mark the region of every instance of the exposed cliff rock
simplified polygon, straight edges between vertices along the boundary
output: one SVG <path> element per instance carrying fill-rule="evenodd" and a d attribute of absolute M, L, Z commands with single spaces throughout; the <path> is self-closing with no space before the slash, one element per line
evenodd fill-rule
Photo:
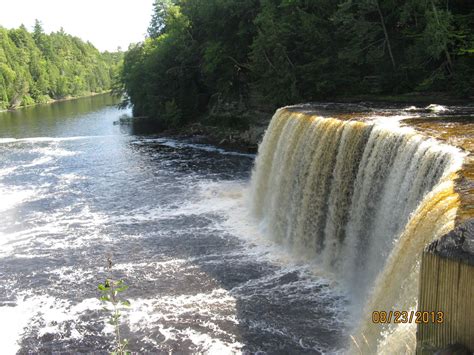
<path fill-rule="evenodd" d="M 452 260 L 457 260 L 462 261 L 471 265 L 474 265 L 474 219 L 464 222 L 455 229 L 436 241 L 427 246 L 426 251 L 441 256 L 439 257 L 448 258 Z"/>

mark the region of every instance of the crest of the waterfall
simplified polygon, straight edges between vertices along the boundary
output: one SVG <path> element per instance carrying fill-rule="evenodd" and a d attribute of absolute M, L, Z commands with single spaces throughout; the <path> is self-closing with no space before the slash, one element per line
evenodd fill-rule
<path fill-rule="evenodd" d="M 372 285 L 377 275 L 383 267 L 393 248 L 404 229 L 412 212 L 416 209 L 425 195 L 439 183 L 443 175 L 460 167 L 452 148 L 424 138 L 407 128 L 396 129 L 375 125 L 372 130 L 359 165 L 359 169 L 354 184 L 354 191 L 347 225 L 345 242 L 341 249 L 344 260 L 342 271 L 347 283 L 357 299 L 363 299 Z"/>
<path fill-rule="evenodd" d="M 416 307 L 417 260 L 426 239 L 436 235 L 454 220 L 453 209 L 434 211 L 426 212 L 427 198 L 436 198 L 435 191 L 453 180 L 454 174 L 462 165 L 463 155 L 459 150 L 420 135 L 410 128 L 400 126 L 397 119 L 388 117 L 370 122 L 361 122 L 319 117 L 287 108 L 276 111 L 259 149 L 251 181 L 252 210 L 268 237 L 291 248 L 294 252 L 319 263 L 337 275 L 350 294 L 356 307 L 361 310 L 377 284 L 384 284 L 383 277 L 393 278 L 392 290 L 402 286 L 412 291 L 403 291 L 412 298 L 404 306 Z M 419 249 L 410 251 L 411 259 L 404 256 L 398 244 L 406 243 L 412 236 L 424 241 L 416 244 Z M 406 264 L 411 274 L 396 278 L 394 269 L 388 274 L 386 268 L 397 264 L 398 260 Z M 421 238 L 413 222 L 423 226 L 427 237 Z M 423 223 L 434 215 L 438 218 L 427 225 Z M 399 302 L 394 291 L 391 303 Z M 403 279 L 413 282 L 407 286 Z"/>

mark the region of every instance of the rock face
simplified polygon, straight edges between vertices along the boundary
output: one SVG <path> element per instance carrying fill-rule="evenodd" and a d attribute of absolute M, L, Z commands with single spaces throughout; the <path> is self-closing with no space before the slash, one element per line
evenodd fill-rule
<path fill-rule="evenodd" d="M 427 246 L 426 251 L 437 255 L 441 257 L 453 260 L 458 260 L 474 266 L 474 218 L 460 225 L 455 229 L 436 241 Z"/>
<path fill-rule="evenodd" d="M 472 281 L 474 277 L 474 220 L 472 219 L 461 224 L 455 229 L 426 247 L 422 257 L 419 298 L 419 311 L 431 313 L 442 312 L 442 321 L 436 322 L 431 321 L 419 323 L 417 329 L 417 354 L 458 354 L 448 349 L 453 344 L 464 345 L 468 350 L 459 354 L 472 353 L 474 349 L 474 285 Z"/>

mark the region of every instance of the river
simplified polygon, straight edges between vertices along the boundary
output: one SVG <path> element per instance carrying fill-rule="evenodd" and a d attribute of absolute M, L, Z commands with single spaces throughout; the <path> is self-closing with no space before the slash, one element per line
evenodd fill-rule
<path fill-rule="evenodd" d="M 0 113 L 0 342 L 3 354 L 17 353 L 90 352 L 106 353 L 113 347 L 113 330 L 98 298 L 97 285 L 107 277 L 106 262 L 108 255 L 113 261 L 112 276 L 123 279 L 130 286 L 123 296 L 131 301 L 131 307 L 122 312 L 122 333 L 129 341 L 129 349 L 138 352 L 224 353 L 257 352 L 304 354 L 334 353 L 342 350 L 348 327 L 346 298 L 339 286 L 313 264 L 293 259 L 288 252 L 262 237 L 257 224 L 248 214 L 248 187 L 254 156 L 220 149 L 194 141 L 133 134 L 129 128 L 113 124 L 124 112 L 114 106 L 114 99 L 107 95 L 91 97 Z"/>

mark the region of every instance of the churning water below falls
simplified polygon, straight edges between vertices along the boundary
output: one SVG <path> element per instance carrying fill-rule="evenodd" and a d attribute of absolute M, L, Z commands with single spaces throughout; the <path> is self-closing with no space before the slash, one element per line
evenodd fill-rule
<path fill-rule="evenodd" d="M 247 192 L 254 156 L 225 151 L 199 143 L 130 135 L 113 124 L 123 112 L 116 109 L 107 95 L 25 109 L 12 113 L 0 113 L 0 343 L 1 353 L 106 352 L 113 346 L 113 330 L 98 298 L 97 285 L 106 278 L 106 257 L 112 254 L 114 276 L 125 280 L 129 287 L 123 296 L 131 301 L 131 307 L 123 312 L 122 333 L 129 341 L 129 349 L 138 352 L 209 353 L 218 354 L 265 351 L 272 353 L 334 353 L 344 348 L 347 325 L 346 299 L 342 290 L 313 264 L 294 261 L 285 251 L 261 236 L 248 211 Z"/>
<path fill-rule="evenodd" d="M 191 140 L 180 140 L 136 135 L 112 124 L 121 115 L 108 95 L 94 97 L 0 114 L 0 341 L 2 353 L 107 352 L 113 348 L 113 330 L 98 298 L 97 285 L 107 277 L 107 256 L 113 257 L 113 277 L 123 279 L 130 287 L 124 294 L 132 306 L 122 312 L 122 335 L 129 340 L 129 349 L 136 352 L 229 354 L 233 353 L 308 354 L 367 353 L 410 353 L 415 350 L 414 324 L 380 326 L 371 324 L 371 310 L 415 310 L 420 253 L 425 244 L 452 228 L 458 204 L 452 181 L 462 162 L 462 152 L 399 126 L 399 112 L 372 122 L 341 121 L 304 113 L 304 107 L 277 110 L 260 147 L 258 156 L 223 150 Z"/>

